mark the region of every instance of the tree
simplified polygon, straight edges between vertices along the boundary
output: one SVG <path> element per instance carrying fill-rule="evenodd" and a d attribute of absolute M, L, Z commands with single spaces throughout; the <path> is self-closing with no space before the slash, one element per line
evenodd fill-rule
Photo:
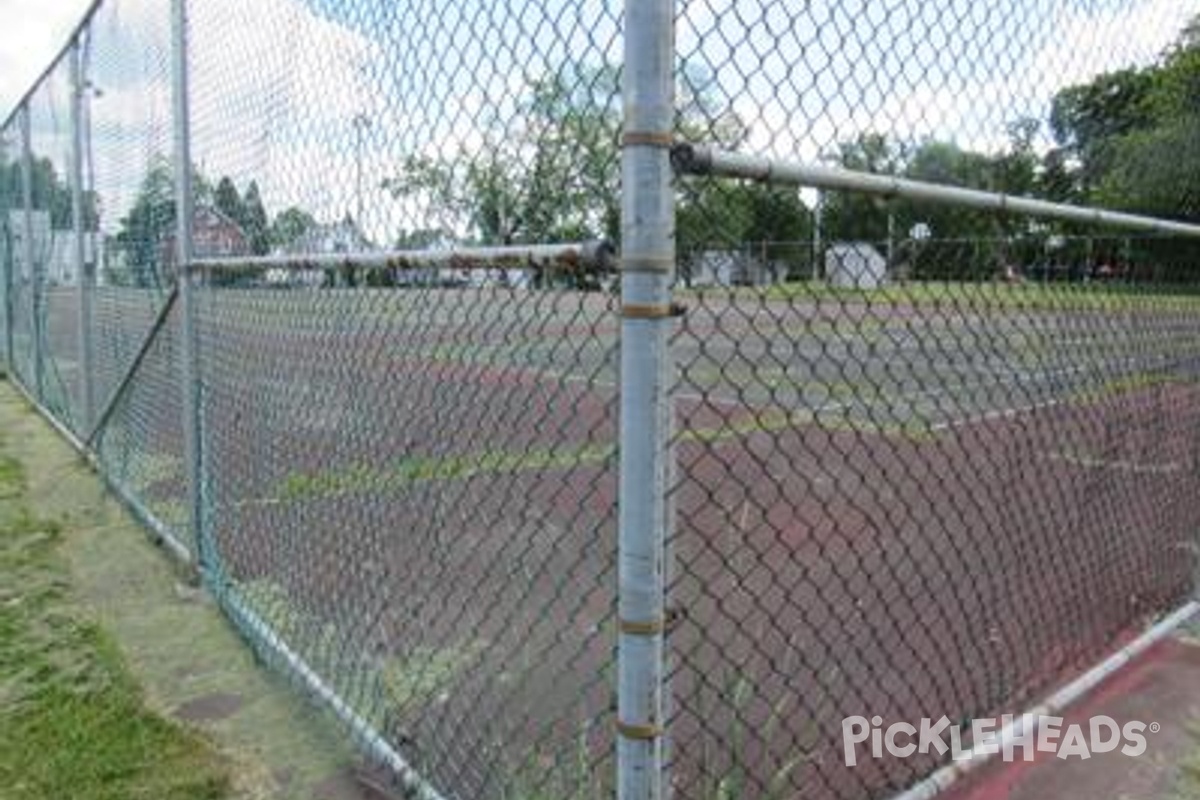
<path fill-rule="evenodd" d="M 33 209 L 49 212 L 51 227 L 56 230 L 67 230 L 72 228 L 73 203 L 72 190 L 65 177 L 59 177 L 52 161 L 47 158 L 34 158 L 31 163 L 31 199 Z M 0 193 L 6 198 L 7 208 L 19 208 L 23 202 L 23 171 L 21 159 L 6 162 L 0 161 Z M 85 230 L 95 230 L 98 225 L 98 215 L 95 191 L 88 190 L 82 193 L 82 200 Z"/>
<path fill-rule="evenodd" d="M 317 224 L 313 216 L 308 212 L 297 207 L 292 206 L 279 213 L 268 227 L 268 236 L 269 244 L 276 247 L 286 248 L 312 230 Z"/>
<path fill-rule="evenodd" d="M 398 173 L 382 183 L 394 196 L 414 199 L 427 210 L 431 228 L 457 232 L 456 238 L 486 244 L 578 240 L 619 235 L 617 131 L 620 123 L 612 99 L 617 96 L 616 69 L 607 65 L 597 68 L 575 63 L 528 83 L 528 96 L 519 104 L 523 127 L 515 133 L 498 128 L 486 132 L 482 148 L 462 147 L 449 159 L 415 155 L 405 158 Z"/>
<path fill-rule="evenodd" d="M 1144 212 L 1186 217 L 1200 213 L 1187 178 L 1194 174 L 1194 147 L 1196 117 L 1200 112 L 1200 17 L 1196 18 L 1181 33 L 1179 39 L 1155 65 L 1103 74 L 1086 83 L 1065 88 L 1054 97 L 1049 123 L 1062 152 L 1056 158 L 1059 173 L 1054 176 L 1061 189 L 1062 171 L 1074 178 L 1076 195 L 1086 200 Z"/>
<path fill-rule="evenodd" d="M 162 286 L 164 244 L 168 235 L 172 233 L 176 218 L 176 207 L 171 164 L 166 159 L 158 158 L 152 164 L 141 184 L 133 205 L 127 215 L 120 220 L 120 227 L 115 239 L 118 248 L 123 253 L 128 270 L 128 278 L 132 285 L 143 288 Z"/>
<path fill-rule="evenodd" d="M 888 238 L 888 213 L 895 213 L 896 205 L 878 196 L 848 192 L 826 192 L 822 213 L 822 223 L 830 240 L 849 240 L 882 243 Z M 843 168 L 863 172 L 894 175 L 902 173 L 908 150 L 902 143 L 889 140 L 885 135 L 866 131 L 854 139 L 838 144 L 837 160 Z"/>
<path fill-rule="evenodd" d="M 1193 19 L 1158 62 L 1143 68 L 1103 74 L 1086 83 L 1064 89 L 1054 98 L 1050 124 L 1061 149 L 1046 159 L 1042 182 L 1061 192 L 1066 178 L 1073 183 L 1071 194 L 1083 202 L 1162 217 L 1200 221 L 1200 135 L 1200 16 Z M 1197 258 L 1195 248 L 1180 240 L 1141 241 L 1131 254 L 1134 261 L 1152 262 L 1156 278 L 1171 277 L 1173 263 L 1182 265 Z"/>
<path fill-rule="evenodd" d="M 683 280 L 689 281 L 698 256 L 707 249 L 726 250 L 731 247 L 752 247 L 754 257 L 764 257 L 766 262 L 782 264 L 785 273 L 781 277 L 811 274 L 812 212 L 802 202 L 794 188 L 752 183 L 712 183 L 680 205 L 677 214 L 677 236 Z"/>
<path fill-rule="evenodd" d="M 217 184 L 214 197 L 214 203 L 217 210 L 240 225 L 245 217 L 245 212 L 241 197 L 232 179 L 227 176 L 222 176 Z"/>
<path fill-rule="evenodd" d="M 165 282 L 165 263 L 173 259 L 167 248 L 173 238 L 176 219 L 175 189 L 173 167 L 169 160 L 160 155 L 156 155 L 142 181 L 130 211 L 119 222 L 119 230 L 112 240 L 115 246 L 123 255 L 128 271 L 126 276 L 109 276 L 116 280 L 129 280 L 133 285 L 141 287 L 161 287 Z M 210 183 L 193 167 L 192 184 L 194 203 L 206 203 L 213 193 Z"/>
<path fill-rule="evenodd" d="M 249 243 L 251 252 L 256 255 L 266 255 L 270 249 L 270 242 L 268 218 L 261 199 L 257 182 L 251 179 L 242 200 L 242 217 L 238 220 L 241 225 Z"/>
<path fill-rule="evenodd" d="M 480 148 L 462 148 L 446 159 L 415 154 L 404 159 L 397 174 L 383 183 L 397 197 L 412 199 L 427 210 L 426 228 L 453 232 L 456 238 L 488 244 L 577 240 L 603 238 L 616 242 L 620 234 L 619 183 L 620 179 L 618 70 L 614 65 L 571 62 L 550 73 L 529 81 L 518 111 L 523 124 L 516 131 L 500 126 L 486 132 Z M 734 113 L 721 109 L 712 97 L 713 80 L 700 70 L 684 69 L 676 125 L 678 135 L 734 148 L 744 140 L 747 130 Z"/>

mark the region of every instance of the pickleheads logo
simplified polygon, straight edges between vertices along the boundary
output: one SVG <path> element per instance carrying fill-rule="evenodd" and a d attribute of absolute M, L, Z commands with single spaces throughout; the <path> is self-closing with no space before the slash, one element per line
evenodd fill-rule
<path fill-rule="evenodd" d="M 1141 756 L 1147 748 L 1146 732 L 1153 734 L 1159 731 L 1159 724 L 1131 721 L 1121 725 L 1108 716 L 1094 716 L 1085 724 L 1071 724 L 1064 729 L 1062 716 L 1004 715 L 1000 718 L 972 720 L 969 727 L 969 747 L 964 748 L 964 726 L 952 724 L 946 716 L 938 720 L 923 719 L 916 725 L 905 722 L 896 722 L 884 728 L 881 717 L 850 716 L 842 721 L 843 741 L 846 765 L 853 767 L 858 763 L 858 745 L 870 740 L 871 758 L 882 759 L 885 752 L 892 757 L 905 758 L 918 754 L 950 754 L 954 761 L 968 760 L 976 755 L 1001 755 L 1005 761 L 1013 761 L 1019 750 L 1024 761 L 1033 761 L 1037 752 L 1053 753 L 1060 759 L 1075 757 L 1085 760 L 1096 754 L 1117 750 L 1129 757 Z"/>

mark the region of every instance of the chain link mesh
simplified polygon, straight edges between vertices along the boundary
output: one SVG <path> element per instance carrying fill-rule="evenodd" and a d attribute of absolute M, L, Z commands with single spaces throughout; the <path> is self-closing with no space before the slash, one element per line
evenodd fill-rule
<path fill-rule="evenodd" d="M 78 282 L 74 272 L 74 226 L 72 218 L 72 188 L 70 178 L 71 129 L 70 112 L 71 81 L 69 61 L 61 60 L 47 73 L 27 102 L 30 131 L 30 167 L 32 208 L 28 223 L 32 246 L 32 270 L 30 276 L 32 307 L 31 337 L 34 354 L 34 380 L 41 402 L 70 428 L 76 429 L 81 397 L 78 318 Z"/>
<path fill-rule="evenodd" d="M 194 296 L 181 303 L 172 132 L 171 17 L 161 1 L 107 0 L 93 9 L 64 54 L 0 129 L 0 310 L 8 371 L 57 419 L 87 441 L 108 481 L 156 532 L 200 564 L 221 605 L 263 655 L 335 708 L 370 752 L 395 754 L 439 797 L 598 798 L 614 792 L 619 298 L 613 266 L 621 228 L 622 20 L 612 4 L 227 0 L 188 4 Z M 842 720 L 851 714 L 913 724 L 945 716 L 957 723 L 1022 711 L 1195 594 L 1200 485 L 1198 238 L 976 203 L 955 187 L 1200 224 L 1200 6 L 1193 0 L 980 4 L 686 0 L 675 4 L 676 280 L 670 348 L 665 752 L 669 791 L 686 798 L 878 798 L 910 786 L 946 761 L 938 754 L 844 762 Z M 197 475 L 189 474 L 184 381 L 199 387 Z M 78 89 L 82 174 L 72 175 L 71 101 Z M 920 181 L 921 191 L 871 188 L 870 175 Z M 189 321 L 194 306 L 196 364 L 187 364 Z"/>
<path fill-rule="evenodd" d="M 1196 242 L 937 202 L 796 184 L 681 175 L 678 213 L 680 300 L 690 308 L 675 337 L 676 409 L 672 602 L 683 620 L 671 638 L 671 774 L 679 797 L 887 797 L 929 774 L 949 756 L 871 757 L 869 742 L 859 745 L 856 767 L 846 766 L 842 720 L 856 714 L 889 724 L 947 717 L 956 725 L 1024 710 L 1194 593 L 1198 485 Z M 1194 102 L 1178 104 L 1176 81 L 1196 86 L 1195 4 L 681 3 L 679 14 L 680 137 L 692 143 L 765 158 L 1198 221 L 1194 146 L 1180 169 L 1178 143 L 1198 141 Z"/>

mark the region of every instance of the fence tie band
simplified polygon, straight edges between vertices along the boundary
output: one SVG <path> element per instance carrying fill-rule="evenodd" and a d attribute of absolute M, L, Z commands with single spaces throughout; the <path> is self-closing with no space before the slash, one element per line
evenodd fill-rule
<path fill-rule="evenodd" d="M 648 256 L 644 257 L 626 257 L 621 260 L 621 272 L 655 274 L 670 273 L 675 267 L 675 259 L 671 257 L 661 257 Z"/>
<path fill-rule="evenodd" d="M 627 739 L 642 741 L 652 741 L 659 738 L 663 735 L 663 729 L 660 725 L 648 724 L 642 725 L 626 723 L 619 720 L 616 723 L 616 729 L 619 735 Z"/>
<path fill-rule="evenodd" d="M 620 317 L 627 319 L 659 319 L 675 317 L 680 315 L 680 307 L 673 304 L 656 304 L 648 305 L 626 304 L 620 308 Z"/>
<path fill-rule="evenodd" d="M 619 620 L 618 629 L 620 633 L 629 635 L 640 636 L 655 636 L 664 632 L 667 627 L 667 620 L 660 618 L 658 619 L 645 621 Z"/>
<path fill-rule="evenodd" d="M 621 136 L 622 147 L 639 146 L 646 146 L 670 150 L 677 144 L 672 132 L 627 131 Z"/>

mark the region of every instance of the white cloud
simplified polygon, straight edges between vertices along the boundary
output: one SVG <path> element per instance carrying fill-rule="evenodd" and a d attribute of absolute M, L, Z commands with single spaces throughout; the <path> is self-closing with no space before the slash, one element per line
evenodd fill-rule
<path fill-rule="evenodd" d="M 480 149 L 493 121 L 515 134 L 523 123 L 515 107 L 527 91 L 527 82 L 571 56 L 592 64 L 620 59 L 611 4 L 590 0 L 526 5 L 519 11 L 461 0 L 439 4 L 440 14 L 421 16 L 405 4 L 354 5 L 360 17 L 319 12 L 305 0 L 205 0 L 191 4 L 193 158 L 208 176 L 258 181 L 269 212 L 298 204 L 329 220 L 356 206 L 357 114 L 371 119 L 360 140 L 367 227 L 380 240 L 423 222 L 413 205 L 392 200 L 378 185 L 411 153 L 450 156 L 460 148 Z M 971 0 L 885 4 L 862 0 L 811 0 L 805 4 L 752 0 L 680 0 L 679 48 L 687 62 L 709 66 L 718 105 L 734 108 L 753 128 L 750 150 L 810 160 L 823 149 L 867 129 L 907 138 L 935 135 L 973 148 L 994 149 L 1004 145 L 1004 124 L 1023 113 L 1043 118 L 1055 90 L 1108 69 L 1150 61 L 1173 38 L 1189 16 L 1200 12 L 1200 0 L 1063 0 L 1054 5 L 1028 0 L 990 5 Z M 108 0 L 94 24 L 91 76 L 101 94 L 90 101 L 96 183 L 105 200 L 106 225 L 114 225 L 127 208 L 151 158 L 171 154 L 168 5 L 160 0 Z M 87 0 L 0 0 L 0 89 L 15 99 L 61 45 Z M 61 130 L 42 133 L 46 149 L 63 150 Z"/>
<path fill-rule="evenodd" d="M 712 69 L 718 93 L 753 127 L 749 147 L 757 153 L 808 160 L 865 130 L 910 140 L 931 137 L 953 140 L 965 147 L 992 152 L 1006 145 L 1005 125 L 1023 115 L 1045 120 L 1055 92 L 1109 70 L 1148 64 L 1158 57 L 1192 16 L 1200 13 L 1200 0 L 1106 0 L 1047 4 L 1021 0 L 999 5 L 954 1 L 886 6 L 854 0 L 810 3 L 787 20 L 771 22 L 769 13 L 753 10 L 758 0 L 685 1 L 680 36 L 683 53 Z M 1050 146 L 1049 132 L 1043 130 L 1042 147 Z M 748 52 L 757 63 L 743 63 Z"/>
<path fill-rule="evenodd" d="M 0 120 L 7 116 L 61 48 L 89 5 L 88 0 L 0 0 L 0 16 L 3 20 L 0 32 Z"/>

